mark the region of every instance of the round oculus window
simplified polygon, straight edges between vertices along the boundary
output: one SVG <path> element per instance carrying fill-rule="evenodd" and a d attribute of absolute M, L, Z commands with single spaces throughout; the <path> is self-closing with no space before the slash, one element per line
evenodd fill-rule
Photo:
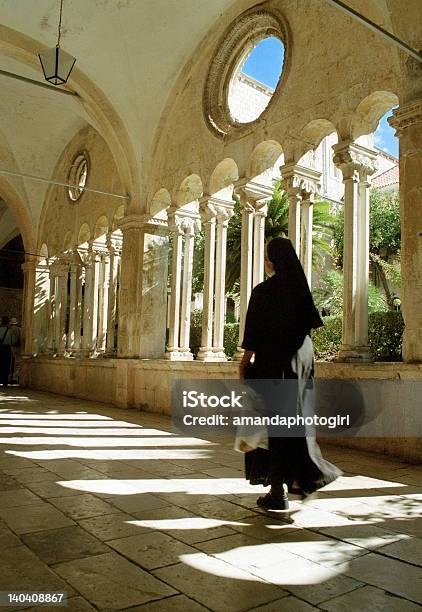
<path fill-rule="evenodd" d="M 230 80 L 228 91 L 228 109 L 234 122 L 242 123 L 251 123 L 260 117 L 268 105 L 276 89 L 282 73 L 284 60 L 284 44 L 279 38 L 272 36 L 262 39 L 253 46 L 246 50 Z"/>
<path fill-rule="evenodd" d="M 203 102 L 204 114 L 209 127 L 222 137 L 234 131 L 238 134 L 243 131 L 248 131 L 253 123 L 259 119 L 273 99 L 277 96 L 286 78 L 289 55 L 289 38 L 287 25 L 281 15 L 276 10 L 254 9 L 244 12 L 226 31 L 220 40 L 211 62 L 204 89 Z"/>
<path fill-rule="evenodd" d="M 68 194 L 71 200 L 75 203 L 80 198 L 85 188 L 88 176 L 88 161 L 86 155 L 83 153 L 77 155 L 73 161 L 68 176 L 68 183 L 72 186 L 68 188 Z"/>

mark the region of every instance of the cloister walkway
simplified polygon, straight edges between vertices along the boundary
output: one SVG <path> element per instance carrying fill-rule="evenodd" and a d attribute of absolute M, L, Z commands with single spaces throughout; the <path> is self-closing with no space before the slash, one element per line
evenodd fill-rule
<path fill-rule="evenodd" d="M 265 512 L 254 505 L 261 488 L 248 486 L 242 475 L 242 456 L 228 445 L 175 435 L 168 418 L 50 394 L 11 388 L 0 395 L 0 590 L 68 592 L 67 611 L 124 609 L 148 611 L 248 610 L 298 612 L 319 609 L 332 611 L 355 610 L 411 611 L 422 609 L 422 467 L 404 464 L 386 457 L 327 447 L 324 454 L 344 470 L 344 476 L 306 503 L 294 500 L 289 513 Z"/>

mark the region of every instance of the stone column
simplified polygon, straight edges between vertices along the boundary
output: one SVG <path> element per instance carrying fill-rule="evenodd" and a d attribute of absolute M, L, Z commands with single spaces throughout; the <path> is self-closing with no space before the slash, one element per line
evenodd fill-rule
<path fill-rule="evenodd" d="M 184 245 L 183 268 L 180 314 L 180 351 L 182 360 L 192 360 L 193 356 L 190 349 L 190 326 L 191 310 L 192 288 L 193 258 L 195 232 L 199 229 L 197 222 L 193 219 L 185 219 L 183 223 L 185 240 Z"/>
<path fill-rule="evenodd" d="M 31 356 L 33 352 L 34 312 L 35 291 L 36 269 L 36 260 L 33 256 L 27 255 L 25 262 L 22 266 L 24 277 L 22 319 L 22 335 L 21 339 L 23 356 Z"/>
<path fill-rule="evenodd" d="M 299 258 L 301 254 L 301 208 L 304 197 L 305 199 L 305 205 L 302 209 L 306 216 L 304 223 L 309 226 L 310 219 L 307 215 L 309 208 L 306 203 L 309 194 L 314 193 L 319 189 L 319 185 L 321 174 L 319 171 L 297 164 L 286 164 L 280 168 L 283 188 L 287 193 L 289 205 L 289 213 L 288 236 L 292 243 Z M 304 229 L 302 224 L 302 230 Z"/>
<path fill-rule="evenodd" d="M 110 257 L 108 287 L 107 314 L 107 329 L 106 352 L 107 355 L 113 355 L 115 351 L 115 332 L 116 320 L 117 298 L 117 285 L 119 261 L 121 250 L 121 239 L 110 233 L 107 237 L 107 245 Z"/>
<path fill-rule="evenodd" d="M 310 289 L 312 286 L 312 249 L 313 227 L 313 210 L 314 198 L 311 193 L 308 198 L 303 198 L 302 201 L 301 228 L 300 260 L 306 276 Z"/>
<path fill-rule="evenodd" d="M 95 255 L 90 244 L 89 249 L 82 254 L 85 270 L 84 277 L 83 316 L 83 326 L 82 324 L 83 333 L 81 341 L 81 354 L 87 356 L 91 350 L 92 342 L 92 319 L 93 311 L 94 287 L 95 263 Z"/>
<path fill-rule="evenodd" d="M 422 189 L 422 98 L 406 102 L 393 112 L 393 116 L 389 121 L 390 125 L 395 128 L 399 141 L 400 197 L 401 231 L 401 291 L 402 311 L 405 324 L 402 353 L 404 362 L 422 362 L 422 215 L 421 211 Z"/>
<path fill-rule="evenodd" d="M 81 326 L 81 298 L 82 276 L 82 261 L 77 250 L 75 248 L 70 264 L 70 283 L 69 306 L 69 325 L 67 339 L 67 349 L 69 353 L 74 354 L 80 347 L 80 342 L 81 338 L 80 334 Z"/>
<path fill-rule="evenodd" d="M 108 304 L 110 273 L 110 254 L 107 247 L 107 251 L 102 253 L 100 257 L 99 293 L 98 306 L 98 332 L 97 351 L 100 353 L 104 353 L 106 349 L 107 326 Z"/>
<path fill-rule="evenodd" d="M 254 207 L 247 201 L 245 192 L 239 191 L 241 207 L 241 259 L 240 282 L 239 322 L 239 337 L 238 346 L 234 357 L 238 362 L 242 358 L 243 352 L 242 346 L 246 315 L 252 287 L 253 243 L 253 221 Z"/>
<path fill-rule="evenodd" d="M 249 181 L 236 187 L 236 191 L 240 199 L 242 215 L 241 240 L 241 262 L 240 285 L 239 330 L 239 344 L 234 359 L 239 361 L 243 354 L 242 346 L 246 314 L 250 296 L 253 287 L 264 279 L 264 270 L 265 228 L 266 202 L 272 197 L 273 187 Z"/>
<path fill-rule="evenodd" d="M 183 235 L 183 231 L 181 225 L 181 221 L 172 210 L 169 214 L 169 227 L 172 237 L 172 258 L 171 269 L 172 269 L 169 318 L 169 327 L 168 342 L 165 357 L 172 360 L 180 358 L 179 351 L 180 311 L 181 287 L 182 263 Z"/>
<path fill-rule="evenodd" d="M 264 268 L 265 250 L 265 219 L 267 215 L 267 199 L 262 200 L 257 200 L 255 203 L 254 219 L 253 246 L 253 259 L 252 282 L 252 288 L 264 280 L 264 276 L 265 272 Z"/>
<path fill-rule="evenodd" d="M 147 217 L 143 215 L 129 215 L 123 219 L 120 225 L 123 235 L 119 297 L 118 305 L 119 313 L 118 344 L 117 353 L 119 357 L 132 358 L 155 358 L 162 357 L 165 347 L 166 317 L 166 287 L 168 248 L 167 227 L 164 221 Z"/>
<path fill-rule="evenodd" d="M 227 243 L 227 230 L 229 221 L 233 213 L 233 204 L 221 201 L 217 208 L 216 248 L 215 294 L 215 307 L 214 326 L 213 349 L 214 356 L 213 360 L 225 361 L 226 357 L 224 349 L 225 300 L 226 261 Z"/>
<path fill-rule="evenodd" d="M 367 335 L 368 323 L 368 285 L 369 263 L 369 201 L 367 177 L 375 171 L 374 161 L 377 155 L 374 151 L 351 142 L 341 142 L 333 146 L 334 154 L 333 161 L 342 172 L 345 191 L 344 196 L 344 238 L 343 261 L 344 284 L 343 291 L 343 320 L 342 343 L 338 358 L 339 361 L 371 361 Z"/>
<path fill-rule="evenodd" d="M 68 296 L 68 279 L 69 265 L 66 260 L 61 260 L 58 267 L 58 273 L 56 289 L 56 322 L 57 354 L 61 356 L 65 354 L 66 350 L 67 336 L 66 331 Z"/>
<path fill-rule="evenodd" d="M 37 263 L 36 267 L 35 276 L 34 314 L 33 333 L 33 342 L 32 353 L 35 355 L 47 352 L 48 342 L 49 308 L 50 292 L 50 283 L 48 262 L 44 260 L 41 262 Z"/>
<path fill-rule="evenodd" d="M 213 349 L 213 324 L 214 302 L 215 259 L 216 223 L 216 208 L 213 204 L 211 199 L 207 197 L 200 204 L 200 208 L 201 220 L 205 230 L 204 257 L 204 279 L 203 302 L 203 312 L 202 325 L 201 346 L 197 355 L 197 359 L 201 361 L 207 361 L 212 360 L 214 356 Z"/>
<path fill-rule="evenodd" d="M 48 315 L 48 320 L 47 349 L 49 353 L 55 353 L 56 347 L 55 322 L 56 314 L 56 282 L 57 270 L 55 261 L 50 259 L 49 262 L 49 292 Z"/>
<path fill-rule="evenodd" d="M 302 172 L 302 184 L 301 197 L 302 201 L 301 208 L 301 229 L 300 252 L 300 260 L 308 281 L 309 287 L 312 288 L 312 265 L 313 243 L 313 208 L 315 200 L 315 196 L 320 193 L 320 183 L 321 173 L 308 168 L 306 174 Z"/>

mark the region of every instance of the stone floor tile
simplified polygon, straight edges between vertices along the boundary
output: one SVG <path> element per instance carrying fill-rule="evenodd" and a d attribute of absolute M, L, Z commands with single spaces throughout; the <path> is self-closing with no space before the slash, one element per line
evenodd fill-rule
<path fill-rule="evenodd" d="M 274 548 L 279 548 L 289 552 L 295 555 L 327 566 L 342 563 L 361 555 L 367 554 L 367 550 L 361 547 L 342 541 L 333 539 L 306 529 L 302 529 L 285 535 L 282 542 L 274 544 Z"/>
<path fill-rule="evenodd" d="M 401 598 L 377 588 L 370 586 L 363 586 L 348 593 L 320 604 L 320 609 L 330 612 L 344 612 L 344 610 L 360 610 L 364 611 L 369 610 L 372 612 L 413 612 L 420 611 L 421 607 L 417 604 Z"/>
<path fill-rule="evenodd" d="M 379 551 L 381 555 L 386 555 L 412 564 L 422 566 L 422 539 L 418 538 L 402 538 L 402 539 L 382 547 Z"/>
<path fill-rule="evenodd" d="M 387 529 L 411 536 L 415 537 L 422 538 L 422 518 L 415 517 L 408 519 L 402 517 L 400 518 L 389 518 L 383 521 L 381 525 Z"/>
<path fill-rule="evenodd" d="M 226 610 L 234 612 L 248 609 L 281 597 L 285 592 L 277 586 L 266 584 L 250 574 L 214 558 L 201 553 L 185 556 L 182 563 L 153 571 L 154 575 L 160 578 L 189 597 L 211 609 L 219 612 Z"/>
<path fill-rule="evenodd" d="M 203 552 L 229 564 L 247 571 L 254 573 L 254 569 L 259 568 L 263 568 L 289 560 L 295 560 L 297 557 L 285 549 L 276 546 L 275 544 L 262 541 L 238 533 L 237 534 L 216 539 L 206 542 L 195 544 L 195 547 Z"/>
<path fill-rule="evenodd" d="M 0 524 L 0 555 L 1 555 L 1 551 L 21 545 L 21 541 L 6 525 Z M 1 556 L 0 557 L 0 563 L 1 561 Z"/>
<path fill-rule="evenodd" d="M 13 470 L 12 476 L 19 482 L 26 485 L 26 484 L 35 482 L 56 481 L 58 480 L 58 476 L 52 472 L 43 468 L 39 467 L 35 467 L 31 468 L 27 468 L 23 469 L 21 468 Z"/>
<path fill-rule="evenodd" d="M 323 565 L 298 557 L 294 559 L 289 559 L 278 564 L 254 570 L 254 574 L 271 583 L 276 584 L 309 603 L 314 605 L 333 597 L 350 591 L 362 585 L 362 582 L 344 575 L 342 569 L 322 566 Z"/>
<path fill-rule="evenodd" d="M 19 482 L 13 477 L 4 473 L 0 473 L 0 491 L 5 491 L 10 490 L 19 489 L 23 488 L 22 484 Z"/>
<path fill-rule="evenodd" d="M 380 526 L 372 524 L 354 524 L 356 525 L 325 528 L 318 529 L 318 532 L 335 539 L 350 543 L 368 550 L 375 550 L 388 544 L 396 542 L 402 539 L 410 538 L 410 536 L 387 530 Z"/>
<path fill-rule="evenodd" d="M 28 483 L 26 486 L 40 497 L 44 499 L 49 499 L 57 497 L 71 496 L 80 495 L 82 490 L 76 488 L 72 488 L 63 486 L 63 485 L 59 483 L 63 481 L 61 477 L 55 475 L 56 482 L 51 481 L 45 482 L 47 481 Z"/>
<path fill-rule="evenodd" d="M 154 531 L 150 533 L 146 533 L 121 539 L 108 541 L 107 544 L 127 558 L 144 568 L 148 570 L 155 569 L 180 562 L 180 555 L 196 553 L 197 550 L 175 539 L 164 533 Z"/>
<path fill-rule="evenodd" d="M 196 505 L 192 505 L 190 508 L 195 514 L 210 518 L 234 520 L 240 520 L 249 517 L 256 516 L 253 510 L 232 503 L 225 500 L 217 499 L 217 500 L 204 503 L 200 503 Z"/>
<path fill-rule="evenodd" d="M 141 606 L 136 606 L 122 612 L 200 612 L 208 610 L 208 609 L 184 595 L 176 595 L 171 597 L 148 603 Z"/>
<path fill-rule="evenodd" d="M 25 506 L 0 509 L 0 517 L 10 526 L 12 530 L 19 534 L 34 532 L 69 526 L 74 524 L 74 522 L 48 503 L 43 502 L 39 502 L 30 506 Z"/>
<path fill-rule="evenodd" d="M 150 531 L 150 529 L 141 526 L 137 524 L 135 526 L 136 519 L 129 515 L 124 513 L 114 513 L 116 514 L 103 515 L 87 519 L 80 520 L 79 525 L 84 529 L 102 541 L 106 541 L 130 536 Z"/>
<path fill-rule="evenodd" d="M 25 546 L 23 545 L 1 551 L 0 591 L 55 591 L 66 592 L 70 595 L 74 594 L 74 590 L 68 585 L 51 570 L 32 552 Z"/>
<path fill-rule="evenodd" d="M 313 610 L 318 610 L 315 606 L 309 604 L 295 597 L 290 595 L 281 599 L 262 606 L 257 607 L 253 608 L 253 612 L 309 612 Z"/>
<path fill-rule="evenodd" d="M 27 505 L 31 505 L 41 501 L 34 493 L 24 488 L 25 489 L 10 490 L 2 491 L 0 498 L 0 509 L 7 508 L 19 507 Z"/>
<path fill-rule="evenodd" d="M 257 539 L 265 541 L 278 541 L 284 538 L 287 533 L 298 530 L 298 526 L 286 521 L 281 518 L 280 519 L 264 514 L 255 517 L 244 519 L 236 524 L 231 525 L 231 529 Z"/>
<path fill-rule="evenodd" d="M 54 530 L 44 531 L 34 534 L 23 535 L 22 540 L 31 550 L 47 564 L 50 565 L 85 557 L 102 554 L 110 550 L 100 541 L 84 530 L 77 526 L 73 526 Z"/>
<path fill-rule="evenodd" d="M 420 568 L 418 568 L 398 560 L 386 557 L 376 553 L 370 553 L 362 557 L 355 559 L 348 564 L 344 564 L 343 572 L 349 576 L 415 602 L 422 604 L 422 576 Z"/>
<path fill-rule="evenodd" d="M 166 501 L 170 504 L 179 506 L 183 508 L 189 509 L 196 506 L 201 503 L 209 503 L 213 501 L 218 501 L 219 498 L 215 495 L 211 495 L 191 493 L 173 493 L 156 493 L 155 496 L 160 498 Z"/>
<path fill-rule="evenodd" d="M 152 508 L 159 508 L 171 505 L 170 502 L 157 496 L 146 493 L 135 493 L 132 495 L 117 495 L 105 498 L 109 503 L 122 511 L 131 513 L 149 509 Z"/>
<path fill-rule="evenodd" d="M 120 609 L 137 605 L 175 594 L 175 590 L 150 574 L 115 553 L 111 552 L 97 556 L 56 565 L 54 570 L 82 594 L 86 599 L 99 608 L 112 609 Z"/>
<path fill-rule="evenodd" d="M 192 544 L 209 540 L 232 534 L 234 533 L 230 527 L 238 523 L 234 521 L 225 521 L 204 517 L 200 517 L 187 513 L 187 515 L 178 516 L 177 513 L 168 515 L 162 514 L 162 518 L 152 518 L 134 519 L 133 522 L 143 530 L 157 530 L 167 534 L 176 539 L 186 544 Z"/>
<path fill-rule="evenodd" d="M 206 474 L 215 478 L 234 478 L 243 477 L 243 472 L 239 469 L 228 467 L 219 467 L 215 468 L 206 468 L 201 470 Z"/>
<path fill-rule="evenodd" d="M 106 514 L 111 514 L 120 512 L 114 506 L 90 494 L 83 494 L 81 495 L 64 497 L 62 498 L 53 498 L 49 501 L 66 515 L 75 520 L 79 520 Z"/>

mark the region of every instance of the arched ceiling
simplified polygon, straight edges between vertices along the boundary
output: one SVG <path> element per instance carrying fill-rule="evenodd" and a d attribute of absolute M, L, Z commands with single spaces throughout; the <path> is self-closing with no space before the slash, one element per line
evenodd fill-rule
<path fill-rule="evenodd" d="M 142 180 L 148 177 L 150 160 L 158 125 L 170 93 L 176 85 L 179 76 L 201 42 L 220 19 L 224 22 L 228 10 L 234 7 L 240 11 L 253 3 L 247 0 L 64 0 L 62 31 L 62 47 L 78 59 L 68 86 L 88 90 L 91 83 L 97 97 L 96 115 L 89 106 L 72 98 L 0 76 L 0 165 L 14 162 L 14 170 L 51 177 L 61 152 L 75 133 L 88 123 L 98 130 L 112 149 L 111 141 L 104 132 L 104 122 L 99 115 L 108 112 L 111 128 L 115 130 L 117 140 L 130 144 L 132 160 L 132 175 L 138 174 L 139 188 L 136 195 L 142 198 Z M 36 55 L 37 51 L 56 44 L 60 0 L 0 0 L 0 68 L 42 81 L 43 77 Z M 349 4 L 384 26 L 409 39 L 408 20 L 402 15 L 402 0 L 348 0 Z M 36 229 L 46 192 L 46 185 L 27 180 L 9 179 L 14 188 L 26 202 Z M 312 16 L 312 4 L 326 0 L 298 0 L 295 5 L 297 11 L 303 10 L 304 22 Z M 11 150 L 6 155 L 2 147 L 2 133 Z M 416 14 L 416 0 L 411 0 L 412 10 Z M 286 5 L 293 6 L 292 0 L 286 0 Z M 284 0 L 280 0 L 280 8 L 284 7 Z"/>

